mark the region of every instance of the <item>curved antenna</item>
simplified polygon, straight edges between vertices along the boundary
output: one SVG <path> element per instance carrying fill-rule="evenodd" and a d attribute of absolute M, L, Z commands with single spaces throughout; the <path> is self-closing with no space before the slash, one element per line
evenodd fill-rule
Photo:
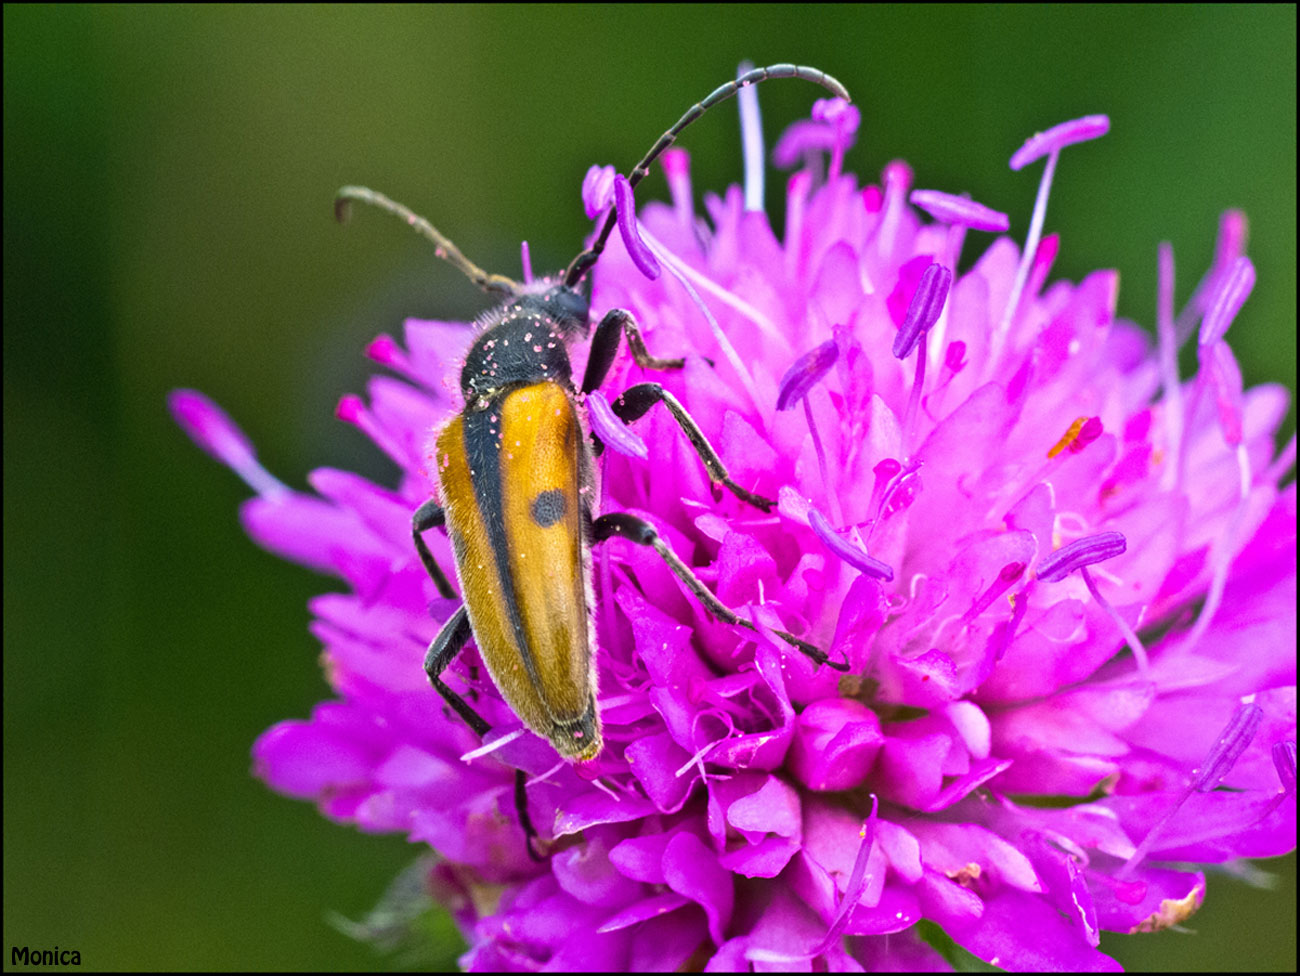
<path fill-rule="evenodd" d="M 851 101 L 847 91 L 838 80 L 818 69 L 790 64 L 779 64 L 749 70 L 739 77 L 720 86 L 701 101 L 692 106 L 674 125 L 663 133 L 649 151 L 629 174 L 628 180 L 633 189 L 648 174 L 650 166 L 676 139 L 687 127 L 715 105 L 733 96 L 743 88 L 769 79 L 784 78 L 796 78 L 820 84 L 838 97 Z M 563 281 L 564 285 L 571 288 L 576 286 L 599 258 L 617 221 L 617 212 L 612 208 L 602 229 L 592 246 L 575 257 L 566 270 Z"/>
<path fill-rule="evenodd" d="M 437 255 L 455 266 L 480 288 L 489 293 L 510 297 L 520 293 L 522 286 L 506 276 L 486 272 L 471 261 L 447 238 L 440 233 L 428 220 L 378 192 L 362 186 L 345 186 L 337 192 L 334 206 L 336 219 L 341 223 L 346 223 L 350 216 L 351 204 L 354 200 L 371 205 L 399 217 L 410 227 L 435 245 Z"/>

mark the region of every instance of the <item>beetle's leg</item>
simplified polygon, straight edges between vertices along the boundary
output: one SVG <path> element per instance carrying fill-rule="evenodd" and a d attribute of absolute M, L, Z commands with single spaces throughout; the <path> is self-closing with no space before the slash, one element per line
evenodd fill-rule
<path fill-rule="evenodd" d="M 412 534 L 415 546 L 423 564 L 441 596 L 445 598 L 454 598 L 456 595 L 445 575 L 433 557 L 421 534 L 428 529 L 443 526 L 445 522 L 445 514 L 441 506 L 430 500 L 420 506 L 413 515 L 412 524 Z"/>
<path fill-rule="evenodd" d="M 423 667 L 433 687 L 480 738 L 485 738 L 492 727 L 458 694 L 441 680 L 441 676 L 472 635 L 466 609 L 463 604 L 452 614 L 428 648 Z M 514 799 L 521 826 L 524 831 L 526 847 L 531 860 L 544 861 L 534 850 L 533 839 L 538 836 L 527 811 L 526 775 L 522 769 L 516 769 Z"/>
<path fill-rule="evenodd" d="M 595 519 L 592 529 L 593 542 L 601 542 L 615 535 L 654 549 L 674 573 L 716 619 L 728 624 L 738 625 L 757 631 L 757 626 L 750 620 L 740 615 L 721 602 L 674 552 L 668 544 L 648 522 L 627 513 L 610 513 Z M 820 665 L 824 664 L 836 670 L 849 671 L 848 663 L 831 663 L 827 654 L 819 648 L 782 630 L 772 630 L 782 639 Z"/>
<path fill-rule="evenodd" d="M 611 403 L 612 410 L 625 424 L 629 424 L 644 415 L 655 403 L 663 402 L 685 434 L 706 468 L 712 483 L 724 486 L 740 499 L 766 512 L 774 505 L 773 501 L 748 491 L 731 479 L 719 456 L 691 416 L 674 396 L 657 383 L 643 383 L 631 387 Z"/>
<path fill-rule="evenodd" d="M 472 632 L 466 610 L 463 604 L 448 619 L 430 645 L 425 658 L 424 669 L 433 687 L 460 716 L 480 738 L 485 737 L 492 728 L 464 699 L 441 680 L 441 675 L 472 636 Z"/>
<path fill-rule="evenodd" d="M 532 823 L 527 809 L 526 776 L 524 770 L 516 768 L 514 795 L 516 809 L 520 824 L 524 831 L 526 848 L 529 858 L 535 862 L 543 863 L 547 859 L 536 852 L 533 842 L 538 835 Z"/>
<path fill-rule="evenodd" d="M 581 389 L 584 394 L 599 388 L 605 379 L 618 351 L 621 333 L 626 333 L 629 347 L 637 365 L 647 369 L 668 370 L 681 369 L 684 365 L 684 359 L 661 359 L 650 355 L 635 319 L 628 311 L 616 308 L 608 311 L 598 324 L 593 334 Z"/>

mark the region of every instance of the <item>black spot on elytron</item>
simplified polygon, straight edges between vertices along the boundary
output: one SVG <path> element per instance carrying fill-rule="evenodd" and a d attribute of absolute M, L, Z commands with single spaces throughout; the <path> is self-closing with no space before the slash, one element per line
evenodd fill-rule
<path fill-rule="evenodd" d="M 549 527 L 557 523 L 564 517 L 566 510 L 566 498 L 564 492 L 559 489 L 551 489 L 539 493 L 533 500 L 531 504 L 531 515 L 536 524 L 543 528 Z"/>

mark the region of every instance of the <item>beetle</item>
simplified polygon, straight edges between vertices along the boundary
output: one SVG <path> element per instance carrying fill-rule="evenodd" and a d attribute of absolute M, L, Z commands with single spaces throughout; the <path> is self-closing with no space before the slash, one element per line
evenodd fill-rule
<path fill-rule="evenodd" d="M 646 369 L 680 369 L 684 361 L 650 357 L 634 317 L 622 308 L 607 311 L 591 333 L 590 305 L 580 286 L 601 255 L 618 217 L 613 207 L 591 246 L 577 255 L 560 277 L 528 286 L 479 268 L 424 218 L 376 191 L 348 185 L 336 195 L 336 217 L 345 222 L 353 200 L 396 214 L 437 246 L 439 254 L 501 303 L 481 319 L 481 331 L 471 345 L 459 378 L 465 407 L 437 432 L 434 451 L 439 492 L 413 514 L 411 535 L 420 559 L 441 596 L 455 599 L 456 593 L 422 535 L 441 526 L 449 534 L 463 599 L 428 648 L 424 668 L 433 687 L 481 738 L 491 728 L 441 676 L 472 635 L 494 683 L 517 716 L 567 760 L 590 761 L 602 750 L 602 735 L 597 703 L 591 547 L 616 535 L 652 549 L 717 620 L 757 630 L 757 626 L 716 598 L 647 521 L 623 512 L 593 515 L 594 462 L 601 443 L 586 427 L 580 400 L 603 383 L 625 335 L 635 362 Z M 640 383 L 611 402 L 614 414 L 629 425 L 659 403 L 668 409 L 702 461 L 713 484 L 766 513 L 774 503 L 736 484 L 694 420 L 674 397 L 657 383 Z M 710 108 L 750 85 L 772 78 L 798 78 L 818 83 L 847 100 L 842 84 L 817 69 L 785 64 L 753 69 L 718 87 L 665 131 L 627 177 L 634 188 L 682 131 Z M 575 387 L 568 348 L 591 334 L 591 347 L 581 384 Z M 774 633 L 818 663 L 847 671 L 820 649 L 782 630 Z M 520 771 L 516 780 L 516 799 L 533 854 Z"/>

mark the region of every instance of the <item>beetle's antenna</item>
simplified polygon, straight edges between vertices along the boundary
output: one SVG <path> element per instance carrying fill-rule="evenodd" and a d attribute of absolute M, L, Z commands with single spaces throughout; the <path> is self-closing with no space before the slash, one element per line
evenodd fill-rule
<path fill-rule="evenodd" d="M 712 107 L 736 94 L 743 88 L 769 79 L 784 78 L 796 78 L 820 84 L 838 97 L 851 101 L 847 91 L 838 80 L 818 69 L 790 64 L 778 64 L 749 70 L 739 77 L 720 86 L 701 101 L 692 106 L 672 127 L 663 133 L 649 151 L 629 174 L 628 180 L 633 189 L 648 173 L 650 167 L 659 156 L 673 144 L 682 131 Z M 612 209 L 599 235 L 591 247 L 575 257 L 566 270 L 563 281 L 564 285 L 571 288 L 576 286 L 599 258 L 617 221 L 617 213 Z"/>
<path fill-rule="evenodd" d="M 435 245 L 437 255 L 455 266 L 480 288 L 489 293 L 508 297 L 520 294 L 521 286 L 506 276 L 486 272 L 471 261 L 447 238 L 438 231 L 428 220 L 379 192 L 361 186 L 345 186 L 337 192 L 335 200 L 335 217 L 341 224 L 349 220 L 352 201 L 356 200 L 376 207 L 399 217 L 410 227 Z"/>

